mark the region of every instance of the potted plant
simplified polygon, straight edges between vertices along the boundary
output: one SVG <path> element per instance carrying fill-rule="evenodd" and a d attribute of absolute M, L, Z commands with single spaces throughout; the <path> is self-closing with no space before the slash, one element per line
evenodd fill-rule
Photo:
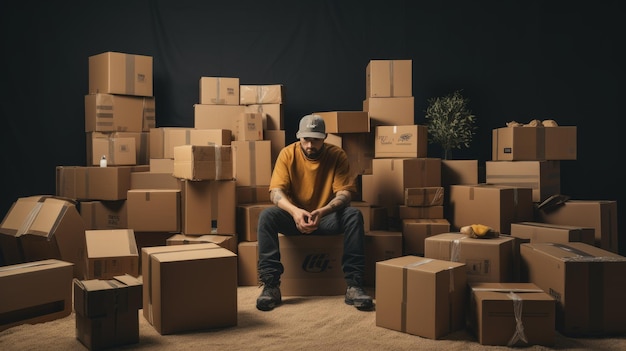
<path fill-rule="evenodd" d="M 472 114 L 467 105 L 469 100 L 463 97 L 460 90 L 445 96 L 428 99 L 428 106 L 425 112 L 426 124 L 428 129 L 429 143 L 436 143 L 440 145 L 443 151 L 443 159 L 449 159 L 452 149 L 457 149 L 468 148 L 475 133 L 476 128 L 475 124 L 476 116 Z"/>

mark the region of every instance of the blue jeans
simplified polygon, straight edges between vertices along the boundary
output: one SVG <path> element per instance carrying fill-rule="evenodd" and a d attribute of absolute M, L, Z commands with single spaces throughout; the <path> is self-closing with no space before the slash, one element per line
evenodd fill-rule
<path fill-rule="evenodd" d="M 284 271 L 280 256 L 278 233 L 285 235 L 335 235 L 344 234 L 342 265 L 345 280 L 348 286 L 363 286 L 363 280 L 365 260 L 364 249 L 364 230 L 363 217 L 361 211 L 353 207 L 347 207 L 322 217 L 318 229 L 310 234 L 303 234 L 298 230 L 292 217 L 289 213 L 277 207 L 269 207 L 262 211 L 259 218 L 257 233 L 259 254 L 258 269 L 259 278 L 262 283 L 270 285 L 280 283 L 280 277 Z"/>

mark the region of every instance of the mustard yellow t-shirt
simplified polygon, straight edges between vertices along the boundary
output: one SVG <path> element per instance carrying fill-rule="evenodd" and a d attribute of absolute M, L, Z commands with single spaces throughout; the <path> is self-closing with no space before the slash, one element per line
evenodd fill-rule
<path fill-rule="evenodd" d="M 341 190 L 356 191 L 354 180 L 350 175 L 349 163 L 345 151 L 339 147 L 325 142 L 323 151 L 317 160 L 310 160 L 306 158 L 301 148 L 300 142 L 296 141 L 282 149 L 277 158 L 270 182 L 270 189 L 278 188 L 282 189 L 295 205 L 310 211 L 323 207 L 333 198 L 335 193 Z"/>

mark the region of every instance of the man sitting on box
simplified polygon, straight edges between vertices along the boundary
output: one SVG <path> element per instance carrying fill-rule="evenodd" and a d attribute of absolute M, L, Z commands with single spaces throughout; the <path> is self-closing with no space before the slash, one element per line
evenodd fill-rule
<path fill-rule="evenodd" d="M 353 177 L 350 176 L 349 163 L 344 150 L 337 146 L 324 142 L 327 136 L 323 118 L 318 115 L 306 115 L 300 121 L 296 136 L 299 140 L 282 149 L 276 161 L 269 187 L 271 201 L 276 205 L 262 211 L 259 218 L 257 234 L 259 255 L 258 272 L 263 291 L 257 299 L 257 309 L 268 312 L 281 304 L 280 277 L 284 270 L 280 257 L 278 233 L 285 235 L 333 235 L 344 234 L 342 266 L 347 287 L 344 303 L 355 306 L 358 310 L 368 310 L 373 308 L 373 300 L 362 287 L 364 271 L 364 223 L 361 211 L 350 206 L 351 197 L 356 188 Z"/>

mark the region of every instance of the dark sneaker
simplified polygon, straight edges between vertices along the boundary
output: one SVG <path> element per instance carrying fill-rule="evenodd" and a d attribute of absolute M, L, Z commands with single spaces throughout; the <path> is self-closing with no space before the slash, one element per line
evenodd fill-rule
<path fill-rule="evenodd" d="M 265 284 L 262 292 L 257 299 L 256 305 L 258 310 L 265 311 L 270 311 L 274 309 L 274 308 L 282 303 L 282 299 L 280 290 L 279 286 L 275 285 L 269 285 Z"/>
<path fill-rule="evenodd" d="M 372 297 L 368 295 L 362 287 L 356 286 L 348 286 L 345 297 L 345 304 L 356 306 L 355 307 L 360 310 L 367 310 L 372 309 L 373 305 L 373 301 Z"/>

